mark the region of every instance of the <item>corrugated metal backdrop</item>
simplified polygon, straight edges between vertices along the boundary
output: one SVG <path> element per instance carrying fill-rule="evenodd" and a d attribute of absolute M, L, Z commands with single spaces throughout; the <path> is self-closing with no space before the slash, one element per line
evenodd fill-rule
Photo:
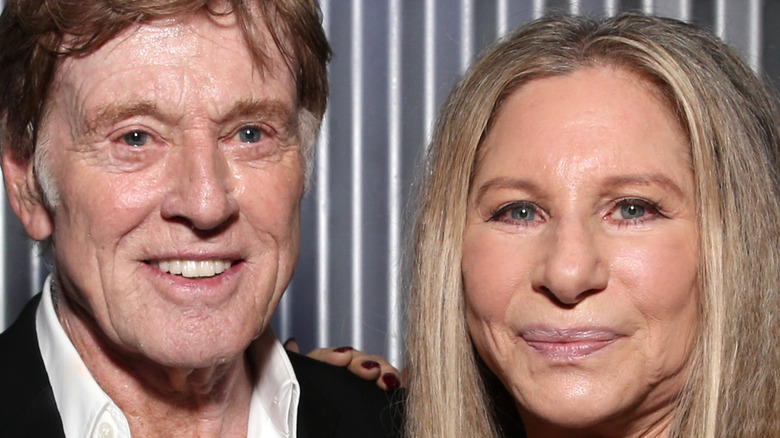
<path fill-rule="evenodd" d="M 326 0 L 322 2 L 326 29 L 335 53 L 330 69 L 332 96 L 321 135 L 313 184 L 303 203 L 302 252 L 297 272 L 273 323 L 280 338 L 295 336 L 305 350 L 318 346 L 350 345 L 389 357 L 395 365 L 403 362 L 402 325 L 403 296 L 399 288 L 401 244 L 404 239 L 404 211 L 414 174 L 437 108 L 456 79 L 481 48 L 508 30 L 553 9 L 591 15 L 611 15 L 624 10 L 638 10 L 693 21 L 709 27 L 741 51 L 755 69 L 766 72 L 775 81 L 780 75 L 780 1 L 771 0 L 584 0 L 578 1 L 544 0 Z M 10 324 L 28 298 L 40 289 L 47 268 L 24 237 L 24 233 L 4 199 L 0 203 L 0 270 L 0 330 Z"/>

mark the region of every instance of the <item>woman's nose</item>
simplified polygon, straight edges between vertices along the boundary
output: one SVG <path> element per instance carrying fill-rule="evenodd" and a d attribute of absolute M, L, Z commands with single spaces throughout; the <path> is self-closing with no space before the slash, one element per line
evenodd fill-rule
<path fill-rule="evenodd" d="M 602 256 L 599 240 L 587 219 L 558 221 L 548 231 L 546 237 L 548 243 L 539 263 L 535 270 L 532 285 L 535 290 L 547 294 L 551 299 L 564 306 L 573 306 L 588 297 L 605 289 L 609 278 L 609 268 L 606 261 Z"/>
<path fill-rule="evenodd" d="M 175 182 L 162 207 L 162 214 L 167 219 L 185 222 L 196 230 L 207 231 L 219 228 L 238 213 L 238 204 L 233 196 L 235 183 L 230 166 L 220 149 L 215 145 L 193 143 L 184 147 L 176 158 L 179 164 L 169 169 Z"/>

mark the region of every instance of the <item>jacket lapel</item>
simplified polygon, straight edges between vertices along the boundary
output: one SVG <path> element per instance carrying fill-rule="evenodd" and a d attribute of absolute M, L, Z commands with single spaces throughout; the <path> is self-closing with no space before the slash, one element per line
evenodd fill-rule
<path fill-rule="evenodd" d="M 335 436 L 335 432 L 338 421 L 338 414 L 333 408 L 303 395 L 305 390 L 303 387 L 298 411 L 297 429 L 297 438 L 322 438 Z"/>
<path fill-rule="evenodd" d="M 4 436 L 65 438 L 61 420 L 38 346 L 35 324 L 36 311 L 40 297 L 40 293 L 28 303 L 15 323 L 0 336 L 0 394 L 7 394 L 11 397 L 0 397 L 0 422 L 3 426 Z"/>

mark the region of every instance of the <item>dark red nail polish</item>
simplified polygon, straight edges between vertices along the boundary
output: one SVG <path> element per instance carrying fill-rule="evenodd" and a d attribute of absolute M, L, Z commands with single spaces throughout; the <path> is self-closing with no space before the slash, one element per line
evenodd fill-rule
<path fill-rule="evenodd" d="M 333 349 L 335 352 L 342 353 L 354 350 L 353 347 L 349 346 L 344 346 Z"/>
<path fill-rule="evenodd" d="M 395 374 L 391 373 L 385 373 L 382 377 L 382 381 L 384 382 L 388 389 L 389 390 L 393 390 L 398 389 L 399 385 L 400 387 L 400 382 L 398 378 Z"/>
<path fill-rule="evenodd" d="M 366 360 L 360 365 L 364 368 L 370 370 L 370 369 L 379 368 L 380 366 L 381 365 L 377 362 L 372 360 Z"/>

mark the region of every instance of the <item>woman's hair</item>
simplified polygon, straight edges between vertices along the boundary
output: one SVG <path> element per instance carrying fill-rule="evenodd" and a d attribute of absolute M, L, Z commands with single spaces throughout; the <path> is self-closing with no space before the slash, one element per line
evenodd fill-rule
<path fill-rule="evenodd" d="M 216 15 L 233 12 L 259 67 L 265 67 L 270 44 L 275 44 L 280 51 L 297 85 L 297 103 L 300 109 L 299 129 L 307 170 L 311 165 L 314 139 L 327 104 L 328 86 L 326 66 L 331 54 L 321 23 L 321 15 L 316 0 L 84 0 L 73 1 L 53 0 L 7 0 L 0 20 L 0 126 L 3 136 L 3 146 L 24 160 L 31 159 L 35 153 L 40 122 L 45 113 L 48 95 L 58 67 L 64 57 L 88 55 L 129 28 L 155 20 L 186 16 L 203 11 Z M 262 36 L 263 29 L 256 21 L 259 13 L 270 31 L 272 42 Z"/>
<path fill-rule="evenodd" d="M 695 180 L 699 238 L 699 329 L 691 357 L 690 375 L 678 399 L 672 437 L 780 437 L 780 342 L 780 293 L 780 232 L 778 192 L 778 116 L 773 96 L 736 54 L 708 31 L 679 21 L 636 14 L 625 14 L 601 21 L 555 14 L 530 23 L 487 48 L 444 102 L 419 183 L 411 254 L 408 259 L 409 281 L 408 337 L 410 384 L 406 430 L 409 438 L 457 436 L 476 437 L 496 436 L 501 433 L 467 328 L 461 266 L 462 241 L 469 188 L 480 156 L 482 144 L 506 98 L 529 81 L 592 67 L 620 68 L 644 78 L 664 96 L 688 138 L 691 164 Z"/>

